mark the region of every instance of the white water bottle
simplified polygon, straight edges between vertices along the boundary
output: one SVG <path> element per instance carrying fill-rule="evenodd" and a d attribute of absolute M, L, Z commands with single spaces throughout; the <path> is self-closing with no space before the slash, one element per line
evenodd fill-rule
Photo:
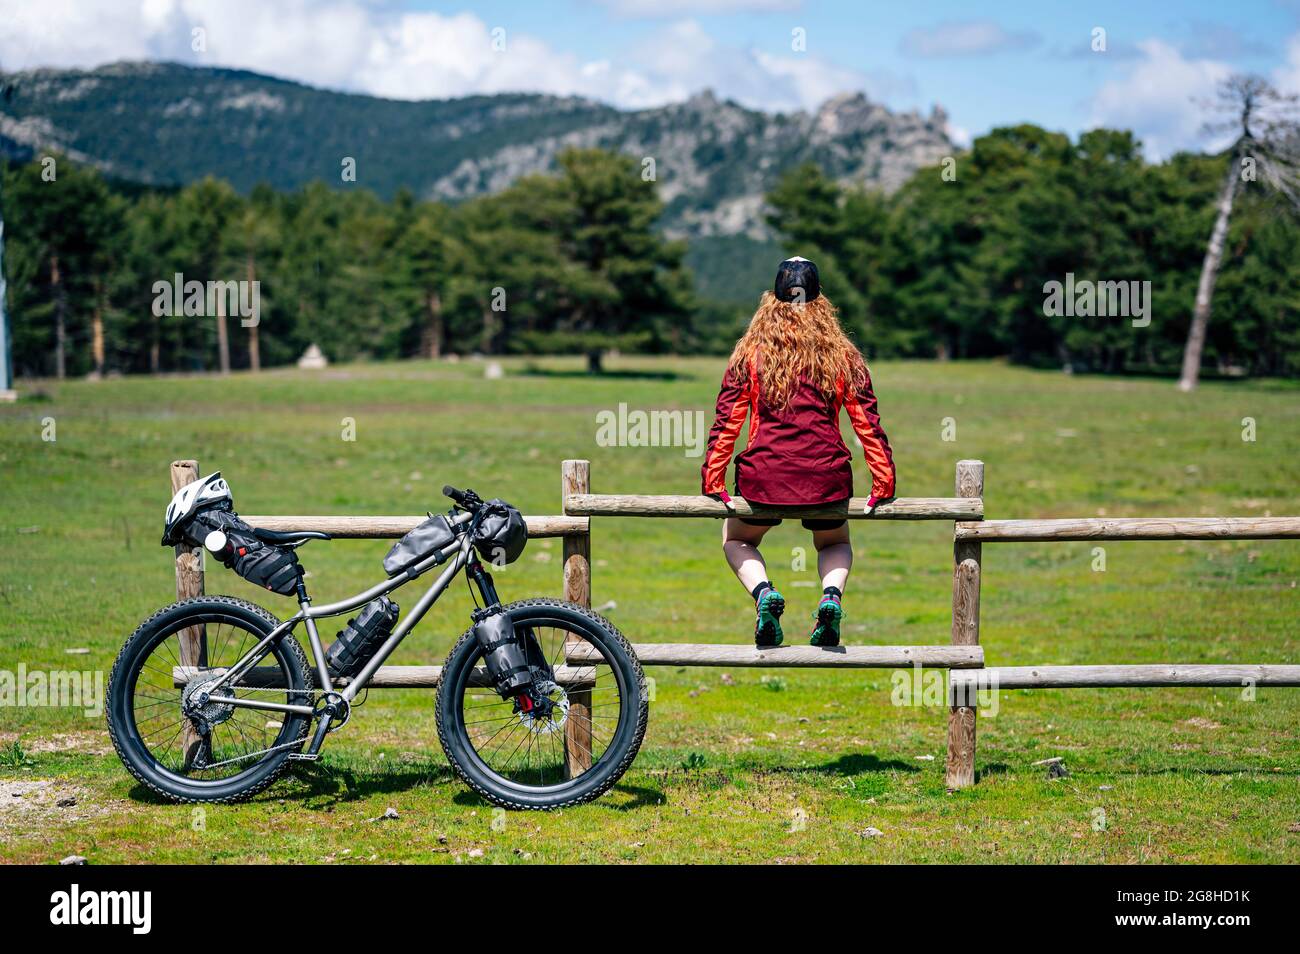
<path fill-rule="evenodd" d="M 221 556 L 226 549 L 228 543 L 228 539 L 225 533 L 220 530 L 213 530 L 204 538 L 204 546 L 211 552 L 216 555 Z"/>

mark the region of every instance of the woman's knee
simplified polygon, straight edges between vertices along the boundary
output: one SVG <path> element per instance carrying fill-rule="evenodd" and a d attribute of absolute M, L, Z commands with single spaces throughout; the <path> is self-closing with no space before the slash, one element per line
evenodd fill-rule
<path fill-rule="evenodd" d="M 815 549 L 819 551 L 833 546 L 850 544 L 850 535 L 847 521 L 835 529 L 813 531 L 813 541 Z"/>
<path fill-rule="evenodd" d="M 771 527 L 763 525 L 748 524 L 735 517 L 728 517 L 723 522 L 723 533 L 722 537 L 724 545 L 728 543 L 739 543 L 757 546 Z"/>

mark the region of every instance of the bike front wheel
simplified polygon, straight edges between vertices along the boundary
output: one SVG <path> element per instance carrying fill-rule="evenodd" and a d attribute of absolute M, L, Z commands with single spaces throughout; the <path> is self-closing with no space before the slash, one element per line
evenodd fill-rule
<path fill-rule="evenodd" d="M 545 688 L 547 711 L 522 711 L 514 699 L 501 699 L 491 687 L 472 628 L 461 637 L 446 659 L 438 692 L 436 713 L 440 740 L 453 769 L 473 789 L 495 804 L 516 809 L 554 809 L 580 804 L 600 796 L 622 776 L 635 757 L 645 733 L 648 716 L 648 694 L 642 669 L 626 639 L 611 623 L 584 606 L 552 599 L 531 599 L 505 605 L 517 634 L 526 634 L 556 677 Z"/>

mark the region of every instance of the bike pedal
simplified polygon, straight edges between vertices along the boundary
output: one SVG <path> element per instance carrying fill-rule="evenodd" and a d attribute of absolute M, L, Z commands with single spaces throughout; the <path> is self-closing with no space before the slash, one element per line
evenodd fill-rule
<path fill-rule="evenodd" d="M 288 756 L 289 760 L 314 761 L 319 760 L 320 756 L 319 754 L 306 753 L 292 753 Z"/>

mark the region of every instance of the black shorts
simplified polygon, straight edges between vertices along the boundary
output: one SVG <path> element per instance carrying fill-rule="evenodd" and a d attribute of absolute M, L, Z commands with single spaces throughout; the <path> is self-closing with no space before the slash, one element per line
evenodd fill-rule
<path fill-rule="evenodd" d="M 804 519 L 800 521 L 805 529 L 811 531 L 824 531 L 838 529 L 847 522 L 842 519 Z M 754 526 L 775 526 L 782 523 L 782 518 L 767 518 L 739 517 L 738 519 L 744 524 Z"/>

